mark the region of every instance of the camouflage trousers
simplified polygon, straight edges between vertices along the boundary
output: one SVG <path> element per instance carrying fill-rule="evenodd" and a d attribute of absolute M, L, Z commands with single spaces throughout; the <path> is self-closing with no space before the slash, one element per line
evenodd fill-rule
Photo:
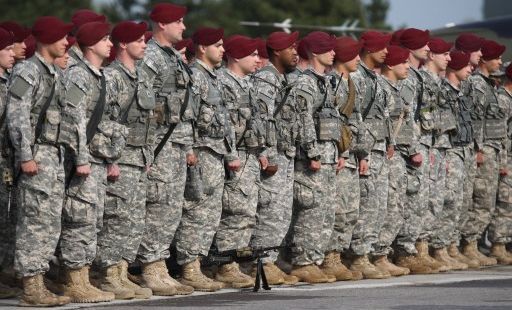
<path fill-rule="evenodd" d="M 455 147 L 446 151 L 446 178 L 444 196 L 444 205 L 438 219 L 437 228 L 431 239 L 430 243 L 435 249 L 447 247 L 454 241 L 455 233 L 462 209 L 463 201 L 463 193 L 465 177 L 464 148 L 462 147 Z"/>
<path fill-rule="evenodd" d="M 91 174 L 86 177 L 73 176 L 67 189 L 67 193 L 63 208 L 62 219 L 62 232 L 60 242 L 60 259 L 62 264 L 68 268 L 75 269 L 92 264 L 96 256 L 98 241 L 97 235 L 100 230 L 103 223 L 103 216 L 105 204 L 105 194 L 107 178 L 106 164 L 91 163 Z"/>
<path fill-rule="evenodd" d="M 468 217 L 462 232 L 464 239 L 468 242 L 478 240 L 490 222 L 495 211 L 497 190 L 499 177 L 498 156 L 497 150 L 488 146 L 484 146 L 482 150 L 484 159 L 483 163 L 476 169 L 476 173 L 473 192 L 473 203 L 468 212 Z"/>
<path fill-rule="evenodd" d="M 446 183 L 446 169 L 447 165 L 446 158 L 446 149 L 432 148 L 431 153 L 433 160 L 431 163 L 430 178 L 431 183 L 430 185 L 429 206 L 427 214 L 425 218 L 424 225 L 423 234 L 428 236 L 429 242 L 436 240 L 449 238 L 450 237 L 441 235 L 446 232 L 443 231 L 442 222 L 445 193 Z M 438 242 L 437 244 L 433 244 L 433 246 L 441 246 Z"/>
<path fill-rule="evenodd" d="M 397 151 L 389 161 L 389 182 L 386 215 L 383 217 L 384 221 L 379 234 L 379 240 L 374 246 L 375 250 L 373 255 L 378 256 L 387 255 L 391 253 L 392 251 L 391 245 L 402 228 L 404 221 L 407 197 L 407 164 L 408 156 Z"/>
<path fill-rule="evenodd" d="M 497 200 L 495 212 L 493 213 L 489 228 L 489 240 L 493 243 L 508 243 L 512 241 L 512 177 L 510 167 L 512 167 L 512 158 L 508 157 L 507 167 L 509 174 L 505 176 L 500 176 L 499 180 Z"/>
<path fill-rule="evenodd" d="M 336 193 L 335 204 L 336 208 L 335 212 L 334 225 L 331 236 L 329 238 L 329 244 L 326 252 L 334 251 L 338 252 L 342 252 L 349 249 L 353 231 L 359 216 L 359 204 L 360 200 L 359 181 L 359 172 L 357 167 L 344 167 L 338 174 L 336 178 Z"/>
<path fill-rule="evenodd" d="M 224 186 L 222 201 L 222 214 L 215 241 L 219 251 L 224 251 L 243 248 L 248 246 L 254 229 L 256 225 L 256 218 L 258 199 L 258 185 L 260 178 L 260 165 L 256 154 L 239 150 L 238 155 L 241 161 L 241 165 L 239 171 L 230 171 Z"/>
<path fill-rule="evenodd" d="M 464 148 L 464 150 L 466 155 L 464 160 L 465 168 L 465 178 L 463 188 L 463 202 L 462 207 L 454 236 L 453 239 L 458 245 L 460 241 L 465 233 L 464 233 L 469 214 L 469 209 L 471 209 L 473 204 L 473 192 L 476 174 L 477 166 L 476 159 L 476 155 L 473 146 L 468 146 Z"/>
<path fill-rule="evenodd" d="M 222 199 L 225 174 L 223 156 L 206 147 L 197 148 L 197 156 L 202 172 L 203 194 L 199 201 L 185 201 L 182 219 L 177 231 L 175 239 L 177 254 L 177 261 L 180 266 L 194 261 L 200 255 L 206 256 L 209 251 L 216 231 L 220 221 L 222 210 Z"/>
<path fill-rule="evenodd" d="M 185 203 L 184 194 L 186 179 L 187 166 L 186 157 L 188 146 L 175 143 L 167 142 L 154 163 L 149 173 L 149 182 L 147 186 L 147 198 L 145 210 L 145 226 L 142 239 L 138 250 L 137 259 L 143 263 L 148 263 L 167 259 L 170 255 L 169 248 L 174 238 L 182 217 L 182 211 Z"/>
<path fill-rule="evenodd" d="M 61 231 L 61 219 L 64 196 L 64 188 L 65 176 L 63 162 L 63 149 L 51 145 L 39 144 L 34 147 L 34 159 L 38 165 L 38 174 L 34 176 L 20 175 L 18 181 L 18 195 L 17 200 L 19 208 L 17 216 L 16 233 L 16 245 L 14 263 L 15 273 L 20 277 L 27 277 L 44 273 L 49 270 L 49 262 L 53 257 Z"/>
<path fill-rule="evenodd" d="M 272 176 L 268 176 L 263 171 L 260 175 L 261 181 L 258 196 L 258 205 L 256 219 L 256 226 L 253 232 L 250 243 L 251 247 L 269 247 L 281 245 L 286 236 L 290 226 L 292 216 L 294 172 L 294 159 L 288 157 L 282 153 L 278 153 L 272 163 L 278 165 L 278 171 Z M 264 258 L 264 262 L 275 262 L 278 256 L 278 252 L 272 251 L 269 257 Z"/>
<path fill-rule="evenodd" d="M 17 208 L 16 199 L 17 191 L 15 187 L 12 187 L 10 194 L 8 189 L 3 182 L 0 185 L 0 270 L 8 270 L 13 269 L 15 245 L 16 223 Z M 3 173 L 4 169 L 8 166 L 3 157 L 0 157 L 0 173 Z M 9 202 L 9 194 L 10 196 L 10 205 L 8 208 Z"/>
<path fill-rule="evenodd" d="M 98 235 L 97 255 L 95 263 L 99 268 L 105 268 L 117 264 L 123 259 L 131 263 L 135 259 L 145 225 L 145 203 L 147 180 L 147 175 L 144 167 L 121 164 L 119 164 L 120 172 L 120 176 L 115 182 L 109 181 L 106 189 L 105 208 L 102 227 Z"/>
<path fill-rule="evenodd" d="M 386 213 L 388 188 L 388 177 L 389 171 L 388 162 L 385 153 L 380 151 L 372 151 L 369 160 L 369 175 L 364 176 L 360 176 L 360 198 L 359 217 L 353 231 L 351 246 L 351 251 L 358 256 L 370 254 L 373 250 L 373 245 L 377 243 L 381 227 L 383 223 L 383 219 Z"/>
<path fill-rule="evenodd" d="M 327 247 L 334 223 L 335 203 L 336 183 L 336 164 L 323 164 L 320 170 L 316 172 L 310 170 L 308 161 L 299 160 L 295 162 L 295 172 L 293 188 L 293 211 L 290 235 L 294 244 L 292 251 L 292 265 L 299 265 L 320 264 L 323 260 L 325 251 Z"/>
<path fill-rule="evenodd" d="M 418 150 L 423 159 L 421 167 L 415 167 L 409 166 L 407 172 L 407 188 L 406 203 L 404 213 L 404 223 L 396 238 L 396 250 L 405 254 L 416 254 L 417 252 L 415 245 L 421 234 L 423 227 L 423 221 L 428 211 L 429 183 L 428 184 L 430 164 L 430 148 L 424 144 L 420 144 Z"/>

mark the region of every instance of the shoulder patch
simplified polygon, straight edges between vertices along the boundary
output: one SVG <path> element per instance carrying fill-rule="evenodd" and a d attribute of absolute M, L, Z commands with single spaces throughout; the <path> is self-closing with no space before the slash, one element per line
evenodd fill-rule
<path fill-rule="evenodd" d="M 21 76 L 17 76 L 13 81 L 10 86 L 9 88 L 9 92 L 18 98 L 22 98 L 28 91 L 33 85 L 33 83 L 28 82 L 26 79 Z"/>
<path fill-rule="evenodd" d="M 73 84 L 72 82 L 70 87 L 66 92 L 65 99 L 66 97 L 66 102 L 74 106 L 77 107 L 82 99 L 86 94 L 84 90 L 74 83 Z"/>

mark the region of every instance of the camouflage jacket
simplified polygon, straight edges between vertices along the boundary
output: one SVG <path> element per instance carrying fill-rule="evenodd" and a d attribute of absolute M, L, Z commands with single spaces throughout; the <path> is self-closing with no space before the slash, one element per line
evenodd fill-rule
<path fill-rule="evenodd" d="M 422 144 L 430 147 L 432 144 L 432 131 L 423 129 L 422 124 L 421 109 L 424 107 L 422 103 L 423 101 L 423 95 L 424 89 L 423 78 L 419 70 L 415 68 L 409 67 L 409 73 L 406 79 L 398 81 L 398 83 L 401 95 L 404 101 L 409 102 L 412 108 L 412 112 L 415 123 L 415 127 L 416 133 L 419 138 L 419 142 Z"/>
<path fill-rule="evenodd" d="M 84 59 L 83 53 L 79 47 L 75 45 L 71 47 L 68 52 L 70 56 L 69 60 L 68 61 L 68 67 L 66 68 L 69 68 L 74 65 L 75 65 L 79 62 L 83 61 Z"/>

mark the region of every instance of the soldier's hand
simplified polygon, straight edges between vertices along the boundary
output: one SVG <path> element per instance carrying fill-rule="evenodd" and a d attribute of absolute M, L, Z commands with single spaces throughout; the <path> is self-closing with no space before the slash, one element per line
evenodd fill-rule
<path fill-rule="evenodd" d="M 336 172 L 337 175 L 339 172 L 340 171 L 345 167 L 345 160 L 344 158 L 340 158 L 337 163 Z"/>
<path fill-rule="evenodd" d="M 507 176 L 508 174 L 508 169 L 506 168 L 500 168 L 499 171 L 500 176 Z"/>
<path fill-rule="evenodd" d="M 237 160 L 230 161 L 227 165 L 229 170 L 234 171 L 238 171 L 240 169 L 241 163 L 239 159 L 235 159 Z"/>
<path fill-rule="evenodd" d="M 362 175 L 366 175 L 368 171 L 369 167 L 368 162 L 366 159 L 363 159 L 359 161 L 359 174 Z"/>
<path fill-rule="evenodd" d="M 76 169 L 75 174 L 80 177 L 86 177 L 90 175 L 91 171 L 90 164 L 85 164 L 87 165 L 81 165 L 76 167 Z"/>
<path fill-rule="evenodd" d="M 393 145 L 389 145 L 387 148 L 387 158 L 390 159 L 394 156 L 395 150 Z"/>
<path fill-rule="evenodd" d="M 421 166 L 423 161 L 423 157 L 421 153 L 417 153 L 411 156 L 411 161 L 412 165 L 416 167 L 420 167 Z"/>
<path fill-rule="evenodd" d="M 484 159 L 483 152 L 479 151 L 476 154 L 476 158 L 477 166 L 481 166 L 484 162 Z"/>
<path fill-rule="evenodd" d="M 38 167 L 37 163 L 33 160 L 29 160 L 21 163 L 21 169 L 23 173 L 29 176 L 33 176 L 38 174 Z"/>
<path fill-rule="evenodd" d="M 196 155 L 194 154 L 196 153 L 187 153 L 186 156 L 187 165 L 190 166 L 194 166 L 196 165 L 198 160 Z"/>
<path fill-rule="evenodd" d="M 116 164 L 108 164 L 107 167 L 107 179 L 111 181 L 117 181 L 119 178 L 120 174 L 120 170 L 118 165 Z"/>
<path fill-rule="evenodd" d="M 266 170 L 269 164 L 268 158 L 265 156 L 261 156 L 259 157 L 259 161 L 261 169 L 262 170 Z"/>
<path fill-rule="evenodd" d="M 311 160 L 309 165 L 309 169 L 313 171 L 314 172 L 319 171 L 321 168 L 321 162 L 317 160 Z"/>

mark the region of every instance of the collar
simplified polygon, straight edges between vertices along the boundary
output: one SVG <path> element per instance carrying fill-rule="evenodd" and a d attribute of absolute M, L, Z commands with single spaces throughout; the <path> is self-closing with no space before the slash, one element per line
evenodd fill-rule
<path fill-rule="evenodd" d="M 53 64 L 49 64 L 38 52 L 35 52 L 35 55 L 40 62 L 48 69 L 49 73 L 54 75 L 56 74 L 56 70 Z"/>

